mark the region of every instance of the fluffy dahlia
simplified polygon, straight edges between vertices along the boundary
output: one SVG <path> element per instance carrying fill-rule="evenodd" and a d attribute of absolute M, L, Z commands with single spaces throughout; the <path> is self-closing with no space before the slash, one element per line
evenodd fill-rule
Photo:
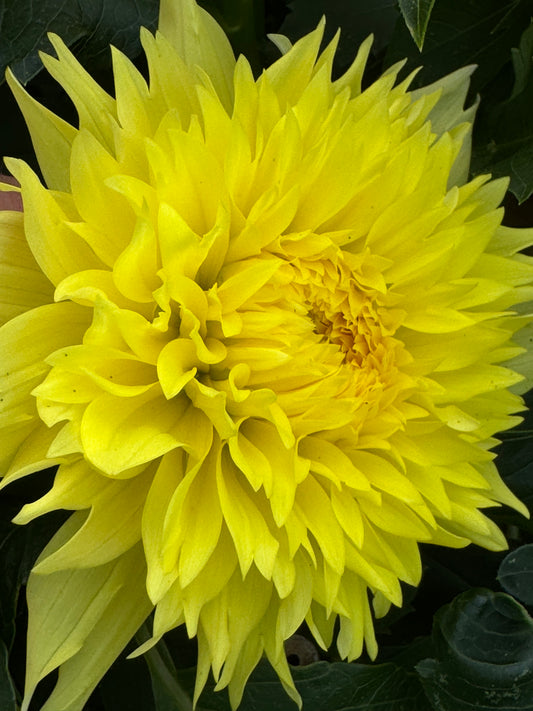
<path fill-rule="evenodd" d="M 400 580 L 415 586 L 421 577 L 419 542 L 459 547 L 471 542 L 496 550 L 506 547 L 504 536 L 481 509 L 503 503 L 528 513 L 499 478 L 491 451 L 495 433 L 515 425 L 524 402 L 511 388 L 523 378 L 505 363 L 522 352 L 514 336 L 529 320 L 520 304 L 532 297 L 533 266 L 518 250 L 530 242 L 532 234 L 502 227 L 500 202 L 507 184 L 482 175 L 467 183 L 471 109 L 463 110 L 470 68 L 423 89 L 409 92 L 410 79 L 397 83 L 398 65 L 362 92 L 361 78 L 371 42 L 364 42 L 350 70 L 332 82 L 331 69 L 337 38 L 319 54 L 323 25 L 291 47 L 285 38 L 276 39 L 284 55 L 255 79 L 245 57 L 234 58 L 222 29 L 192 0 L 163 0 L 158 33 L 141 32 L 149 70 L 149 84 L 122 53 L 113 50 L 115 99 L 96 84 L 57 37 L 50 37 L 58 57 L 42 56 L 46 68 L 72 98 L 79 115 L 79 129 L 68 124 L 31 98 L 10 74 L 8 79 L 28 124 L 46 184 L 22 161 L 9 160 L 9 168 L 20 183 L 25 213 L 1 213 L 1 459 L 5 484 L 53 465 L 59 467 L 51 491 L 19 512 L 20 525 L 56 508 L 74 511 L 33 568 L 28 587 L 29 631 L 25 710 L 38 681 L 59 666 L 59 680 L 43 710 L 80 710 L 98 680 L 153 609 L 153 637 L 140 651 L 180 624 L 198 639 L 197 699 L 211 670 L 219 688 L 228 686 L 232 706 L 238 706 L 248 676 L 265 653 L 291 696 L 298 699 L 282 644 L 305 621 L 320 646 L 329 646 L 338 619 L 337 648 L 344 659 L 377 652 L 372 619 L 402 601 Z"/>

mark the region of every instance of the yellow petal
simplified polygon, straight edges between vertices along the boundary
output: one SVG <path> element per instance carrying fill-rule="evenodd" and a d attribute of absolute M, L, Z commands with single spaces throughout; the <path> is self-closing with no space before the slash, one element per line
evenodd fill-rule
<path fill-rule="evenodd" d="M 104 394 L 92 401 L 85 411 L 81 426 L 81 438 L 86 456 L 92 465 L 112 476 L 120 475 L 125 470 L 150 462 L 176 447 L 181 446 L 178 424 L 186 404 L 182 402 L 178 404 L 175 399 L 171 404 L 158 398 L 158 392 L 152 388 L 145 393 L 125 399 L 112 395 Z"/>
<path fill-rule="evenodd" d="M 204 70 L 211 80 L 223 104 L 229 111 L 232 101 L 232 79 L 235 60 L 227 37 L 213 18 L 192 0 L 184 0 L 178 3 L 168 0 L 162 0 L 160 7 L 159 23 L 158 27 L 160 32 L 173 46 L 177 53 L 190 68 L 197 66 Z"/>
<path fill-rule="evenodd" d="M 63 278 L 83 269 L 102 267 L 100 261 L 89 247 L 68 226 L 68 217 L 50 192 L 46 191 L 33 171 L 23 161 L 8 159 L 7 163 L 10 170 L 22 184 L 22 194 L 24 206 L 24 225 L 27 241 L 35 259 L 44 273 L 53 284 L 58 284 Z"/>
<path fill-rule="evenodd" d="M 107 187 L 106 179 L 121 173 L 121 167 L 118 163 L 99 141 L 90 132 L 81 130 L 72 144 L 71 165 L 71 182 L 73 199 L 80 216 L 90 225 L 97 229 L 91 233 L 87 233 L 87 237 L 92 237 L 88 244 L 105 264 L 112 266 L 119 255 L 129 242 L 134 228 L 135 218 L 128 203 L 115 191 Z"/>
<path fill-rule="evenodd" d="M 40 57 L 49 73 L 56 79 L 67 92 L 74 104 L 78 113 L 80 122 L 80 129 L 87 129 L 106 145 L 112 147 L 112 126 L 115 115 L 115 102 L 90 76 L 83 68 L 59 37 L 53 33 L 49 33 L 49 38 L 57 55 L 57 59 L 49 55 L 41 53 Z"/>
<path fill-rule="evenodd" d="M 30 309 L 53 301 L 53 290 L 52 285 L 40 269 L 31 252 L 25 239 L 22 212 L 1 211 L 0 216 L 0 268 L 2 272 L 2 283 L 0 287 L 0 324 Z"/>
<path fill-rule="evenodd" d="M 276 555 L 279 544 L 269 530 L 261 513 L 248 493 L 239 482 L 235 468 L 224 451 L 217 465 L 217 484 L 220 503 L 226 524 L 232 536 L 243 577 L 247 574 L 253 561 L 267 579 L 271 578 Z"/>
<path fill-rule="evenodd" d="M 6 74 L 6 80 L 22 112 L 30 133 L 39 164 L 47 185 L 49 189 L 67 191 L 70 186 L 69 174 L 71 145 L 76 133 L 76 129 L 39 103 L 27 93 L 8 67 Z"/>
<path fill-rule="evenodd" d="M 82 459 L 78 464 L 61 467 L 51 491 L 41 499 L 24 507 L 17 517 L 17 522 L 24 523 L 51 510 L 68 509 L 90 506 L 86 519 L 80 529 L 60 548 L 48 556 L 43 556 L 34 569 L 34 573 L 47 575 L 62 570 L 80 568 L 93 568 L 112 561 L 129 550 L 141 539 L 141 519 L 145 498 L 154 474 L 149 471 L 127 480 L 111 481 L 93 471 Z"/>

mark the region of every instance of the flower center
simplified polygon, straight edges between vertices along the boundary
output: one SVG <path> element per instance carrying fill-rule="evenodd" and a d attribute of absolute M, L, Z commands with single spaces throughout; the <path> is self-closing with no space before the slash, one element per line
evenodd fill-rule
<path fill-rule="evenodd" d="M 356 367 L 362 367 L 370 353 L 375 352 L 381 340 L 381 328 L 370 306 L 364 303 L 358 313 L 353 313 L 348 309 L 343 308 L 333 311 L 321 300 L 311 304 L 308 313 L 315 325 L 314 332 L 323 336 L 323 341 L 337 345 L 343 354 L 343 362 Z"/>
<path fill-rule="evenodd" d="M 342 355 L 342 362 L 358 369 L 368 365 L 375 365 L 375 356 L 383 351 L 383 345 L 388 331 L 381 322 L 381 312 L 371 289 L 366 294 L 343 264 L 334 265 L 325 261 L 301 268 L 296 280 L 301 298 L 314 325 L 314 333 L 321 336 L 321 343 L 336 345 Z M 374 362 L 367 363 L 369 359 Z"/>

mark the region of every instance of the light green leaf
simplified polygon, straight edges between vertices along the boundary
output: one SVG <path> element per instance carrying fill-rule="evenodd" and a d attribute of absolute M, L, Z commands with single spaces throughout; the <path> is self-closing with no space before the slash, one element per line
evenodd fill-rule
<path fill-rule="evenodd" d="M 400 9 L 406 24 L 419 50 L 422 50 L 427 29 L 432 10 L 436 0 L 398 0 Z"/>
<path fill-rule="evenodd" d="M 28 648 L 25 691 L 22 711 L 27 711 L 33 692 L 39 681 L 56 668 L 60 667 L 57 685 L 41 711 L 80 711 L 96 685 L 153 608 L 145 592 L 145 564 L 142 548 L 140 544 L 110 563 L 94 568 L 62 571 L 46 575 L 30 574 L 27 592 L 29 613 L 28 634 Z M 85 512 L 77 512 L 66 522 L 42 553 L 43 558 L 56 550 L 78 530 L 85 517 Z"/>

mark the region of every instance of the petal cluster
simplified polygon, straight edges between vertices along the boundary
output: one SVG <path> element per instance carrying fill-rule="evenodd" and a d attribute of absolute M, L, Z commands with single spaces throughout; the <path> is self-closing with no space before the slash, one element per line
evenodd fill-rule
<path fill-rule="evenodd" d="M 159 33 L 141 32 L 149 70 L 148 84 L 124 55 L 113 50 L 115 98 L 96 85 L 57 37 L 51 37 L 57 57 L 43 56 L 44 65 L 66 90 L 78 110 L 79 128 L 71 127 L 32 99 L 10 75 L 9 81 L 30 128 L 47 187 L 22 161 L 8 161 L 21 186 L 25 217 L 7 213 L 1 216 L 2 267 L 8 286 L 2 303 L 1 442 L 4 483 L 58 464 L 53 489 L 16 516 L 20 524 L 57 508 L 75 512 L 38 561 L 29 583 L 30 624 L 26 708 L 37 681 L 59 665 L 59 682 L 45 708 L 80 709 L 100 676 L 154 607 L 153 637 L 140 652 L 182 623 L 199 644 L 196 699 L 210 672 L 238 706 L 247 677 L 265 653 L 291 696 L 297 698 L 282 644 L 305 622 L 320 645 L 329 646 L 338 619 L 337 647 L 343 659 L 378 653 L 371 618 L 402 602 L 400 580 L 416 586 L 421 576 L 419 542 L 461 547 L 472 541 L 494 550 L 505 547 L 505 538 L 481 509 L 503 503 L 528 513 L 501 481 L 493 460 L 494 433 L 513 426 L 524 403 L 511 388 L 523 379 L 508 362 L 524 351 L 513 337 L 531 321 L 521 305 L 533 297 L 531 260 L 517 252 L 533 240 L 531 233 L 502 227 L 500 202 L 507 183 L 480 176 L 467 183 L 471 110 L 463 111 L 470 69 L 462 70 L 423 90 L 409 91 L 410 78 L 398 83 L 398 65 L 362 92 L 361 78 L 371 43 L 365 42 L 345 76 L 330 79 L 336 39 L 320 54 L 323 26 L 302 39 L 256 79 L 244 57 L 235 61 L 222 30 L 192 0 L 162 3 Z M 101 645 L 107 650 L 98 663 L 86 665 Z M 57 600 L 74 611 L 61 619 Z M 37 632 L 51 619 L 47 641 Z M 43 601 L 56 600 L 55 614 Z"/>

